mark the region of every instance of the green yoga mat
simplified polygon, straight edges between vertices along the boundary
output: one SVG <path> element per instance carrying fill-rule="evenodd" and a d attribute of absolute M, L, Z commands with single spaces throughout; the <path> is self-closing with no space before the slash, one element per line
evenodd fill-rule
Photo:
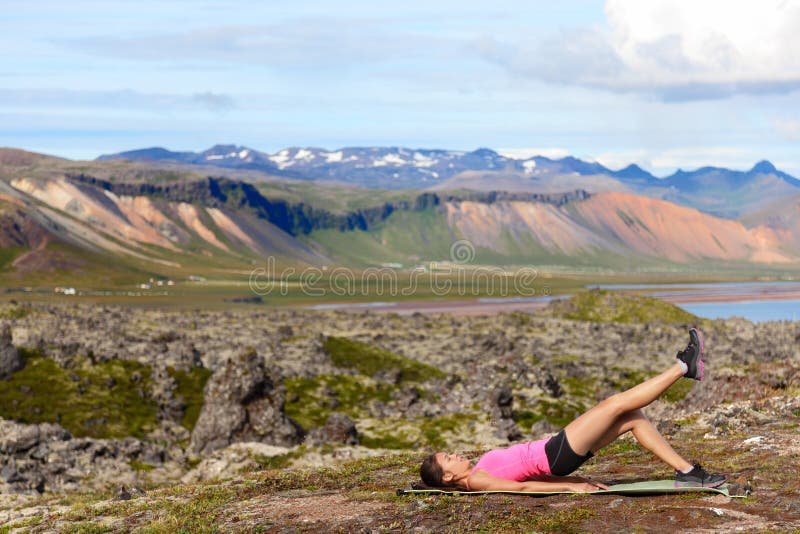
<path fill-rule="evenodd" d="M 601 490 L 585 493 L 590 495 L 603 494 L 636 495 L 684 493 L 691 492 L 708 492 L 721 494 L 733 498 L 743 498 L 750 494 L 748 489 L 741 494 L 729 494 L 730 484 L 724 484 L 716 488 L 692 487 L 674 487 L 674 480 L 654 480 L 633 483 L 610 485 L 608 490 Z M 397 489 L 397 495 L 429 494 L 438 495 L 474 495 L 497 494 L 526 495 L 537 495 L 574 494 L 581 492 L 558 491 L 530 492 L 493 490 L 483 491 L 469 491 L 438 489 Z"/>

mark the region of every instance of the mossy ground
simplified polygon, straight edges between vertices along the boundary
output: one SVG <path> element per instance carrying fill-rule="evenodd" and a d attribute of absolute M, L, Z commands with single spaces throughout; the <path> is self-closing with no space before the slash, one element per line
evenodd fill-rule
<path fill-rule="evenodd" d="M 515 422 L 525 431 L 529 431 L 534 423 L 544 419 L 556 427 L 560 428 L 565 426 L 589 408 L 584 403 L 574 400 L 562 398 L 553 400 L 546 398 L 538 398 L 530 408 L 524 405 L 518 409 L 513 411 L 512 416 Z"/>
<path fill-rule="evenodd" d="M 132 469 L 136 471 L 150 471 L 156 468 L 154 465 L 134 460 L 130 460 L 129 464 Z"/>
<path fill-rule="evenodd" d="M 291 378 L 284 381 L 287 391 L 285 407 L 285 413 L 296 421 L 306 430 L 316 426 L 324 425 L 329 415 L 334 412 L 340 412 L 354 418 L 363 417 L 371 401 L 389 402 L 397 386 L 373 380 L 368 377 L 349 375 L 319 375 L 312 378 Z"/>
<path fill-rule="evenodd" d="M 674 305 L 653 297 L 630 295 L 624 295 L 605 290 L 594 289 L 586 292 L 579 293 L 568 299 L 561 301 L 554 301 L 542 312 L 548 315 L 574 320 L 601 322 L 636 323 L 660 322 L 696 324 L 702 322 L 698 317 Z"/>
<path fill-rule="evenodd" d="M 32 308 L 28 305 L 19 305 L 15 303 L 10 303 L 5 305 L 0 305 L 0 319 L 9 319 L 14 320 L 23 318 L 30 314 Z"/>
<path fill-rule="evenodd" d="M 743 435 L 724 435 L 708 443 L 701 428 L 687 428 L 674 437 L 675 445 L 686 454 L 701 453 L 706 466 L 726 471 L 733 479 L 741 476 L 752 481 L 756 492 L 746 499 L 731 500 L 712 494 L 661 495 L 630 497 L 611 495 L 558 495 L 536 498 L 524 496 L 396 496 L 395 489 L 416 483 L 422 452 L 407 452 L 359 460 L 321 468 L 297 469 L 268 465 L 228 481 L 163 487 L 149 491 L 147 496 L 124 502 L 101 500 L 96 495 L 73 501 L 68 511 L 35 516 L 17 524 L 31 531 L 97 532 L 140 529 L 147 532 L 272 532 L 298 530 L 319 532 L 380 531 L 491 532 L 643 532 L 694 529 L 721 531 L 793 531 L 800 527 L 800 509 L 796 508 L 797 484 L 795 475 L 796 457 L 742 446 Z M 628 438 L 608 446 L 583 466 L 578 474 L 608 483 L 671 477 L 671 470 Z M 749 433 L 778 435 L 791 440 L 793 430 L 777 429 L 768 421 L 763 427 L 751 428 Z M 467 455 L 476 459 L 483 451 L 466 451 Z"/>
<path fill-rule="evenodd" d="M 736 519 L 734 514 L 722 517 L 708 511 L 710 506 L 753 513 L 767 522 L 750 530 L 783 530 L 785 526 L 800 527 L 800 512 L 792 507 L 798 492 L 793 477 L 797 454 L 775 455 L 775 451 L 759 451 L 741 447 L 742 441 L 751 435 L 781 431 L 794 440 L 798 422 L 790 417 L 773 417 L 767 425 L 728 433 L 710 441 L 703 437 L 707 431 L 688 415 L 670 439 L 686 458 L 702 460 L 705 466 L 758 478 L 766 493 L 743 503 L 708 501 L 702 496 L 617 499 L 607 496 L 568 496 L 543 499 L 498 497 L 478 498 L 397 498 L 391 490 L 416 481 L 421 450 L 321 469 L 288 469 L 298 451 L 280 457 L 260 459 L 261 469 L 222 483 L 173 486 L 149 491 L 147 497 L 124 503 L 85 501 L 64 514 L 50 514 L 26 526 L 57 531 L 143 530 L 148 532 L 261 531 L 299 530 L 320 531 L 396 530 L 465 531 L 651 531 L 668 526 L 715 529 Z M 374 402 L 393 403 L 395 391 L 409 386 L 425 388 L 426 383 L 387 383 L 373 377 L 371 368 L 353 366 L 342 366 L 341 373 L 287 381 L 287 410 L 310 426 L 322 425 L 332 411 L 343 411 L 374 422 L 369 405 Z M 591 404 L 593 397 L 609 388 L 621 390 L 651 376 L 647 371 L 622 368 L 602 369 L 573 355 L 556 356 L 551 369 L 566 393 L 560 398 L 542 397 L 515 404 L 518 410 L 530 410 L 530 418 L 547 417 L 554 423 L 571 418 Z M 436 446 L 451 433 L 461 431 L 485 406 L 476 401 L 467 409 L 476 413 L 449 415 L 436 419 L 406 417 L 384 418 L 379 431 L 372 432 L 356 420 L 365 444 L 373 447 L 392 448 Z M 671 476 L 669 470 L 631 440 L 619 441 L 601 451 L 579 472 L 605 482 Z M 765 386 L 753 378 L 750 390 L 741 389 L 736 381 L 719 400 L 748 398 L 763 394 Z M 680 398 L 696 383 L 684 379 L 673 387 Z M 196 392 L 201 380 L 184 376 L 186 386 Z M 345 515 L 338 505 L 344 503 L 357 509 L 357 515 Z M 291 511 L 280 512 L 275 501 L 289 503 Z M 788 387 L 783 394 L 797 394 L 796 388 Z M 329 505 L 332 495 L 339 499 L 336 506 Z M 408 432 L 401 426 L 406 423 L 414 427 Z M 746 377 L 758 377 L 757 368 Z M 484 451 L 473 451 L 472 458 Z"/>
<path fill-rule="evenodd" d="M 395 402 L 393 397 L 402 387 L 447 376 L 438 369 L 369 344 L 341 337 L 329 336 L 322 345 L 336 366 L 355 371 L 359 374 L 328 374 L 307 378 L 303 377 L 289 378 L 284 381 L 287 393 L 284 408 L 286 414 L 307 430 L 324 425 L 331 413 L 338 412 L 360 421 L 361 444 L 373 448 L 404 449 L 426 445 L 433 446 L 443 446 L 442 432 L 454 431 L 455 417 L 443 416 L 430 420 L 426 418 L 383 418 L 373 421 L 370 416 L 371 404 L 377 402 L 388 404 Z M 372 377 L 387 371 L 399 372 L 399 383 L 378 381 Z M 424 388 L 418 388 L 420 395 L 429 395 Z"/>
<path fill-rule="evenodd" d="M 93 364 L 87 357 L 76 357 L 71 368 L 63 369 L 53 360 L 36 351 L 21 349 L 26 366 L 15 373 L 8 379 L 0 382 L 0 417 L 27 423 L 57 422 L 77 437 L 118 438 L 129 436 L 142 437 L 156 426 L 157 405 L 149 396 L 151 368 L 135 361 L 113 360 Z"/>
<path fill-rule="evenodd" d="M 354 369 L 363 375 L 372 376 L 381 371 L 398 370 L 401 374 L 401 380 L 415 382 L 444 377 L 445 373 L 436 368 L 369 344 L 341 337 L 330 336 L 323 342 L 323 348 L 330 356 L 334 364 L 340 367 Z"/>
<path fill-rule="evenodd" d="M 203 367 L 194 367 L 188 372 L 179 370 L 172 368 L 167 368 L 169 375 L 176 381 L 176 387 L 174 391 L 175 396 L 182 399 L 185 405 L 184 414 L 181 420 L 181 424 L 190 431 L 192 431 L 198 418 L 203 405 L 204 399 L 203 395 L 205 384 L 212 374 L 212 371 Z"/>
<path fill-rule="evenodd" d="M 305 446 L 301 445 L 295 449 L 283 454 L 271 456 L 267 456 L 260 454 L 256 454 L 253 458 L 260 467 L 264 469 L 280 469 L 288 466 L 292 460 L 302 457 L 307 451 Z"/>
<path fill-rule="evenodd" d="M 358 421 L 357 425 L 361 445 L 371 448 L 392 449 L 417 449 L 421 447 L 441 448 L 448 446 L 448 437 L 462 429 L 465 425 L 478 419 L 478 413 L 464 413 L 427 417 L 389 417 L 375 418 L 370 416 L 370 403 L 378 401 L 388 405 L 394 402 L 392 394 L 399 390 L 399 386 L 374 380 L 368 377 L 356 375 L 319 375 L 312 378 L 293 378 L 285 380 L 287 395 L 284 407 L 285 413 L 306 430 L 324 425 L 329 415 L 334 412 L 342 413 Z"/>
<path fill-rule="evenodd" d="M 157 426 L 157 403 L 150 397 L 151 367 L 135 361 L 117 359 L 94 363 L 86 356 L 77 356 L 70 367 L 63 368 L 37 350 L 19 348 L 26 365 L 6 380 L 0 381 L 0 417 L 26 423 L 58 423 L 76 437 L 119 438 L 130 436 L 141 438 Z M 177 384 L 173 394 L 184 401 L 185 407 L 181 424 L 191 431 L 198 417 L 203 404 L 203 387 L 211 374 L 210 370 L 197 367 L 188 372 L 167 369 Z"/>

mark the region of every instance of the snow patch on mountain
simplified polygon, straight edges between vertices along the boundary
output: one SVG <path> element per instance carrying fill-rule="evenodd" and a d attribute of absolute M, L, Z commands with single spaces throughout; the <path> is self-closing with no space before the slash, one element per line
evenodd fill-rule
<path fill-rule="evenodd" d="M 414 160 L 414 165 L 418 167 L 430 167 L 436 165 L 438 162 L 438 160 L 424 155 L 418 152 L 414 152 L 413 158 Z"/>
<path fill-rule="evenodd" d="M 283 169 L 290 165 L 289 161 L 290 161 L 289 153 L 289 149 L 284 149 L 273 155 L 268 157 L 268 159 L 277 165 L 279 169 Z"/>
<path fill-rule="evenodd" d="M 322 153 L 326 160 L 326 163 L 337 163 L 343 161 L 343 152 L 341 151 Z"/>
<path fill-rule="evenodd" d="M 533 173 L 536 166 L 536 162 L 535 161 L 531 159 L 532 160 L 527 160 L 522 163 L 522 166 L 524 170 L 527 174 L 531 174 Z"/>
<path fill-rule="evenodd" d="M 294 156 L 294 160 L 304 160 L 308 161 L 315 158 L 315 154 L 311 150 L 305 149 L 299 149 Z"/>
<path fill-rule="evenodd" d="M 378 166 L 393 165 L 395 166 L 407 164 L 408 162 L 399 156 L 395 154 L 387 154 L 380 159 L 374 161 L 373 166 Z"/>

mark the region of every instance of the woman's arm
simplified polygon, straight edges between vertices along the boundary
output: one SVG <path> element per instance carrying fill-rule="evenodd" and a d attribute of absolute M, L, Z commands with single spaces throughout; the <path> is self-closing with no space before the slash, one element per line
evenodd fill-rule
<path fill-rule="evenodd" d="M 598 484 L 575 479 L 571 479 L 563 480 L 568 477 L 561 477 L 562 480 L 554 480 L 544 481 L 540 480 L 519 482 L 495 477 L 483 471 L 478 471 L 470 476 L 469 481 L 469 486 L 472 490 L 479 491 L 516 491 L 543 492 L 560 491 L 591 492 L 599 490 L 603 485 L 595 485 Z"/>
<path fill-rule="evenodd" d="M 547 482 L 572 483 L 587 483 L 597 487 L 595 488 L 597 489 L 609 490 L 608 486 L 602 483 L 586 477 L 574 476 L 561 476 L 549 475 L 536 479 Z"/>

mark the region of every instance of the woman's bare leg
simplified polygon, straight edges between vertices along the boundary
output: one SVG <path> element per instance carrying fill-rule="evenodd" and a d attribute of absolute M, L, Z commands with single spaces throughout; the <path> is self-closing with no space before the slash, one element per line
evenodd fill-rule
<path fill-rule="evenodd" d="M 580 455 L 585 455 L 597 445 L 611 430 L 622 415 L 644 407 L 655 400 L 675 382 L 685 374 L 681 364 L 677 363 L 667 370 L 626 391 L 614 395 L 604 400 L 574 420 L 565 427 L 565 434 L 574 452 Z"/>
<path fill-rule="evenodd" d="M 640 409 L 628 412 L 618 418 L 607 432 L 590 450 L 595 453 L 630 430 L 639 444 L 676 470 L 685 470 L 692 465 L 679 455 L 674 450 L 653 425 Z"/>

